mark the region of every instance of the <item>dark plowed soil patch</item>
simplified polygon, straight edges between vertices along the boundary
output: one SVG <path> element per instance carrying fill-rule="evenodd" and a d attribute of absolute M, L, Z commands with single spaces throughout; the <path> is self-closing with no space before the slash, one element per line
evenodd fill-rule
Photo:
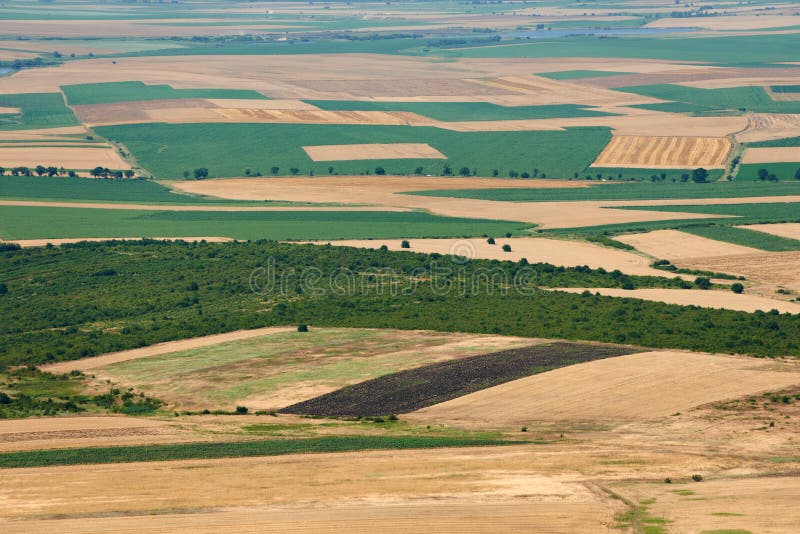
<path fill-rule="evenodd" d="M 377 416 L 410 412 L 520 378 L 575 364 L 635 353 L 642 350 L 616 345 L 558 342 L 550 344 L 514 349 L 434 364 L 388 375 L 350 386 L 279 410 L 284 413 L 324 416 Z"/>

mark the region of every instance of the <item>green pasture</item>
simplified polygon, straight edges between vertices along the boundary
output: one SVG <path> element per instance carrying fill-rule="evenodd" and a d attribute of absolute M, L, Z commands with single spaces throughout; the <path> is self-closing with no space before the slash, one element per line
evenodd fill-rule
<path fill-rule="evenodd" d="M 65 105 L 62 95 L 58 93 L 25 93 L 23 94 L 10 94 L 0 95 L 0 107 L 16 108 L 20 110 L 19 114 L 0 115 L 0 130 L 16 130 L 63 127 L 79 125 L 78 121 L 70 109 Z"/>

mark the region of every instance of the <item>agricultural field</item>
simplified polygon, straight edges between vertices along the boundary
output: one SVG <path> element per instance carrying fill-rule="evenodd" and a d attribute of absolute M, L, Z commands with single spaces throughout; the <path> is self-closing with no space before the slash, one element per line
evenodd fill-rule
<path fill-rule="evenodd" d="M 412 1 L 385 2 L 8 0 L 0 8 L 0 531 L 77 533 L 266 532 L 547 532 L 553 534 L 792 533 L 798 529 L 797 438 L 800 426 L 800 16 L 795 2 L 706 3 L 618 0 L 603 3 Z"/>

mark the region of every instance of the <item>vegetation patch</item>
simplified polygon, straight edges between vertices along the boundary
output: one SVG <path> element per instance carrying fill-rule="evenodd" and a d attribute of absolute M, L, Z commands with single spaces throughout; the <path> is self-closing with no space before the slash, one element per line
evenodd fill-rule
<path fill-rule="evenodd" d="M 265 100 L 269 98 L 256 91 L 252 90 L 220 89 L 175 89 L 168 85 L 148 85 L 138 81 L 126 81 L 89 84 L 66 85 L 61 88 L 70 105 L 78 105 L 101 104 L 134 101 L 198 98 L 223 99 L 256 99 Z"/>
<path fill-rule="evenodd" d="M 344 452 L 370 450 L 391 450 L 510 445 L 524 442 L 484 439 L 468 439 L 445 437 L 405 436 L 325 436 L 316 438 L 283 440 L 257 440 L 237 442 L 207 442 L 161 445 L 114 447 L 96 447 L 26 451 L 0 454 L 0 468 L 15 468 L 138 462 L 156 462 L 182 460 L 228 458 L 333 452 Z"/>
<path fill-rule="evenodd" d="M 639 352 L 636 348 L 559 342 L 548 345 L 541 345 L 504 351 L 425 366 L 381 377 L 343 388 L 325 395 L 284 408 L 280 412 L 322 416 L 375 416 L 410 412 L 513 380 L 574 364 Z"/>
<path fill-rule="evenodd" d="M 736 110 L 766 113 L 800 113 L 800 102 L 780 102 L 772 99 L 763 87 L 754 86 L 714 89 L 705 89 L 673 84 L 654 85 L 620 88 L 616 90 L 682 103 L 684 110 L 700 112 L 712 110 L 732 109 Z M 670 111 L 665 108 L 660 111 Z"/>
<path fill-rule="evenodd" d="M 800 250 L 800 240 L 793 239 L 774 235 L 759 231 L 731 226 L 714 225 L 712 226 L 689 226 L 683 229 L 685 232 L 712 239 L 772 252 Z"/>
<path fill-rule="evenodd" d="M 0 95 L 0 107 L 18 108 L 21 113 L 14 115 L 0 115 L 0 130 L 15 130 L 75 126 L 80 124 L 70 109 L 66 106 L 61 93 L 29 93 L 25 94 L 6 94 Z"/>

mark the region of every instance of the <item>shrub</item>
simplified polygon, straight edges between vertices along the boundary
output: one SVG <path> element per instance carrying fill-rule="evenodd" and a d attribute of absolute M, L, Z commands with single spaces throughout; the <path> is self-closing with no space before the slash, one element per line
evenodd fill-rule
<path fill-rule="evenodd" d="M 494 245 L 495 243 L 495 239 L 491 237 L 487 239 L 487 244 Z"/>
<path fill-rule="evenodd" d="M 705 290 L 709 289 L 712 285 L 710 279 L 706 277 L 697 277 L 694 282 L 696 286 L 700 289 Z"/>
<path fill-rule="evenodd" d="M 239 415 L 246 415 L 248 412 L 249 411 L 247 407 L 243 406 L 237 406 L 235 410 L 236 414 Z"/>
<path fill-rule="evenodd" d="M 510 245 L 509 244 L 505 244 L 502 246 L 502 250 L 505 252 L 511 252 L 512 250 Z"/>
<path fill-rule="evenodd" d="M 737 282 L 731 285 L 731 291 L 737 294 L 741 294 L 743 292 L 744 288 L 742 284 Z"/>
<path fill-rule="evenodd" d="M 308 332 L 308 326 L 305 324 L 300 324 L 299 326 L 298 324 L 297 331 L 300 332 Z"/>
<path fill-rule="evenodd" d="M 405 240 L 401 241 L 401 248 L 408 249 L 410 248 L 410 244 L 409 241 Z"/>
<path fill-rule="evenodd" d="M 8 289 L 6 284 L 4 283 L 0 283 L 0 295 L 3 295 L 8 293 Z"/>
<path fill-rule="evenodd" d="M 699 482 L 703 481 L 703 476 L 699 474 L 693 474 L 692 477 L 691 477 L 694 482 Z"/>
<path fill-rule="evenodd" d="M 667 484 L 671 484 L 672 482 L 671 478 L 669 477 L 668 477 L 664 479 L 664 483 Z"/>

